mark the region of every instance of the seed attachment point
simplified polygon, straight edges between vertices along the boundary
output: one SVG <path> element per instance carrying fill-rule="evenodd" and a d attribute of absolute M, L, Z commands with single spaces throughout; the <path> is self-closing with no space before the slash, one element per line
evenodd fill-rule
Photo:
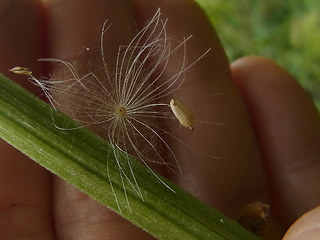
<path fill-rule="evenodd" d="M 126 114 L 126 110 L 125 107 L 121 106 L 117 106 L 115 110 L 116 114 L 119 116 L 124 116 Z"/>

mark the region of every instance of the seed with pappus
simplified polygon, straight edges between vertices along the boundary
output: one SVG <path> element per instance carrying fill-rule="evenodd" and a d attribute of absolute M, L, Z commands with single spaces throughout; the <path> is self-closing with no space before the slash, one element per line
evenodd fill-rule
<path fill-rule="evenodd" d="M 127 45 L 120 45 L 116 59 L 108 61 L 106 54 L 104 37 L 112 26 L 107 20 L 103 25 L 100 40 L 100 65 L 93 65 L 88 63 L 88 72 L 74 63 L 68 62 L 64 60 L 52 58 L 40 59 L 60 67 L 57 76 L 53 74 L 47 78 L 36 78 L 28 69 L 18 68 L 13 72 L 29 75 L 32 82 L 40 87 L 48 100 L 55 109 L 61 110 L 80 123 L 82 127 L 87 127 L 96 132 L 111 144 L 116 162 L 119 168 L 119 174 L 123 182 L 124 193 L 129 188 L 133 189 L 142 199 L 143 197 L 134 174 L 134 169 L 128 159 L 128 166 L 122 166 L 118 160 L 123 152 L 133 156 L 145 164 L 158 180 L 170 189 L 153 171 L 150 165 L 160 165 L 176 173 L 181 174 L 177 158 L 172 148 L 173 142 L 184 143 L 172 133 L 172 124 L 177 118 L 182 125 L 192 130 L 194 119 L 192 112 L 181 102 L 175 99 L 170 100 L 171 110 L 168 106 L 168 101 L 184 83 L 186 69 L 190 68 L 206 55 L 209 50 L 205 52 L 194 61 L 188 64 L 186 60 L 186 46 L 190 36 L 179 41 L 170 39 L 167 35 L 166 29 L 167 19 L 161 19 L 161 13 L 159 9 L 145 27 L 140 30 Z M 62 123 L 58 123 L 53 119 L 55 126 L 62 130 L 75 130 L 64 127 Z M 181 57 L 181 61 L 172 60 L 173 53 Z M 168 66 L 174 66 L 176 71 L 168 71 Z M 93 48 L 87 48 L 86 53 Z"/>

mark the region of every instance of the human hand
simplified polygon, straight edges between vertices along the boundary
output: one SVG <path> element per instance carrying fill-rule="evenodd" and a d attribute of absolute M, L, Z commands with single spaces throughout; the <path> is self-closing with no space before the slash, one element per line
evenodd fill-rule
<path fill-rule="evenodd" d="M 319 227 L 320 219 L 320 208 L 319 206 L 306 213 L 295 222 L 286 233 L 283 239 L 284 240 L 315 240 L 319 239 L 320 233 Z"/>
<path fill-rule="evenodd" d="M 205 106 L 199 106 L 197 101 L 191 102 L 190 108 L 211 112 L 227 126 L 196 129 L 186 136 L 183 131 L 178 131 L 188 144 L 199 147 L 203 153 L 219 156 L 219 160 L 210 160 L 203 158 L 184 158 L 184 148 L 174 149 L 180 160 L 183 176 L 168 173 L 167 177 L 213 207 L 218 209 L 230 217 L 237 217 L 243 205 L 258 200 L 271 203 L 272 213 L 266 231 L 266 239 L 279 239 L 283 232 L 281 223 L 287 226 L 303 213 L 319 204 L 320 192 L 316 187 L 319 181 L 320 132 L 319 115 L 310 100 L 292 77 L 285 71 L 270 61 L 256 57 L 240 59 L 231 65 L 231 72 L 223 50 L 213 30 L 201 11 L 192 1 L 160 1 L 156 3 L 147 0 L 123 1 L 119 2 L 99 0 L 90 5 L 87 1 L 67 1 L 57 0 L 48 4 L 50 37 L 47 45 L 43 45 L 43 29 L 41 3 L 25 1 L 2 4 L 5 10 L 8 4 L 10 8 L 1 18 L 0 30 L 2 38 L 0 44 L 2 55 L 0 62 L 1 73 L 14 66 L 25 66 L 34 71 L 40 70 L 36 59 L 43 56 L 45 51 L 49 51 L 51 57 L 77 60 L 79 50 L 84 46 L 99 46 L 99 37 L 103 21 L 108 18 L 113 24 L 108 34 L 113 44 L 108 46 L 108 50 L 116 52 L 119 41 L 128 42 L 135 32 L 134 23 L 140 28 L 151 18 L 157 9 L 161 7 L 164 18 L 168 18 L 168 34 L 170 38 L 180 40 L 192 34 L 187 46 L 187 56 L 191 62 L 209 48 L 213 49 L 196 65 L 187 71 L 185 90 L 195 99 L 204 92 L 224 93 L 222 97 L 210 99 Z M 0 238 L 17 237 L 35 239 L 79 239 L 83 238 L 104 239 L 113 237 L 117 239 L 152 239 L 149 235 L 135 227 L 65 182 L 51 175 L 2 141 L 1 144 L 0 180 L 1 226 Z M 86 65 L 88 61 L 100 61 L 100 59 L 79 58 L 78 63 Z M 177 54 L 172 56 L 180 62 L 181 56 Z M 168 72 L 175 66 L 169 66 Z"/>

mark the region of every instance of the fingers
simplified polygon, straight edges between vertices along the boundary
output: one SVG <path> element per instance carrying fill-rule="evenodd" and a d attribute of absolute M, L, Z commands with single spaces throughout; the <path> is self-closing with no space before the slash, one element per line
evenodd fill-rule
<path fill-rule="evenodd" d="M 310 211 L 305 214 L 294 223 L 290 228 L 284 237 L 283 240 L 315 240 L 319 239 L 320 233 L 320 225 L 319 227 L 320 219 L 320 208 L 319 206 L 314 209 Z"/>
<path fill-rule="evenodd" d="M 74 65 L 79 76 L 86 74 L 91 71 L 95 73 L 103 67 L 100 48 L 100 40 L 103 24 L 107 19 L 106 27 L 108 29 L 104 37 L 105 57 L 108 62 L 108 68 L 114 70 L 119 46 L 128 44 L 136 30 L 134 12 L 130 1 L 107 1 L 103 0 L 91 1 L 83 1 L 73 0 L 69 1 L 57 0 L 49 3 L 49 19 L 50 23 L 51 55 L 56 58 L 70 62 Z M 130 223 L 99 204 L 67 183 L 59 179 L 55 179 L 54 186 L 55 222 L 57 232 L 57 237 L 65 239 L 85 239 L 89 238 L 96 239 L 151 239 L 150 235 L 135 227 Z M 71 73 L 65 71 L 65 67 L 60 65 L 53 69 L 53 73 L 60 79 L 70 78 Z M 84 98 L 87 96 L 76 96 L 71 94 L 63 97 L 63 104 L 68 108 L 72 108 L 76 97 L 80 97 Z M 79 120 L 79 113 L 76 113 L 74 117 Z M 115 73 L 111 72 L 112 78 Z M 101 76 L 97 77 L 106 77 L 105 75 Z M 76 92 L 77 88 L 72 90 Z M 88 47 L 89 51 L 85 51 Z"/>
<path fill-rule="evenodd" d="M 43 30 L 44 24 L 44 14 L 42 5 L 37 1 L 32 2 L 24 1 L 19 2 L 12 0 L 3 0 L 0 5 L 0 36 L 1 34 L 0 43 L 1 48 L 0 61 L 0 72 L 14 80 L 27 89 L 35 91 L 35 86 L 27 80 L 25 76 L 17 75 L 8 71 L 10 69 L 17 66 L 26 67 L 37 73 L 40 71 L 39 65 L 37 59 L 44 56 L 45 52 L 45 35 Z"/>
<path fill-rule="evenodd" d="M 106 40 L 108 45 L 107 54 L 110 59 L 115 59 L 119 44 L 127 44 L 129 37 L 135 31 L 134 26 L 134 14 L 131 10 L 129 1 L 123 0 L 115 2 L 111 1 L 101 1 L 99 0 L 89 4 L 85 1 L 69 1 L 67 2 L 59 0 L 49 2 L 50 41 L 51 53 L 52 57 L 58 57 L 64 60 L 73 60 L 77 58 L 78 62 L 82 52 L 84 52 L 88 48 L 99 56 L 100 38 L 103 23 L 107 20 L 111 25 L 106 34 Z M 101 62 L 101 58 L 96 60 Z"/>
<path fill-rule="evenodd" d="M 54 191 L 55 223 L 56 235 L 58 239 L 98 239 L 131 239 L 144 240 L 153 239 L 150 235 L 140 229 L 107 208 L 101 205 L 87 195 L 81 192 L 73 186 L 65 182 L 64 180 L 56 178 L 54 182 Z"/>
<path fill-rule="evenodd" d="M 33 239 L 53 239 L 54 236 L 51 215 L 51 178 L 49 173 L 12 147 L 0 139 L 0 211 L 0 238 L 5 239 L 24 238 L 27 236 Z M 0 72 L 8 76 L 17 82 L 30 90 L 35 90 L 25 77 L 13 74 L 9 74 L 9 69 L 16 66 L 27 67 L 36 72 L 41 71 L 36 60 L 44 55 L 43 36 L 44 30 L 42 25 L 44 19 L 43 12 L 43 8 L 40 2 L 36 1 L 1 1 L 0 8 L 0 47 L 1 51 L 0 58 Z"/>
<path fill-rule="evenodd" d="M 265 178 L 262 168 L 260 156 L 256 145 L 254 136 L 242 100 L 232 84 L 229 69 L 229 65 L 221 45 L 213 29 L 204 14 L 194 1 L 159 1 L 155 2 L 144 0 L 135 0 L 138 23 L 141 28 L 160 6 L 164 19 L 168 18 L 167 27 L 167 37 L 174 42 L 181 42 L 185 37 L 193 36 L 186 42 L 186 65 L 194 63 L 206 50 L 212 49 L 193 66 L 185 71 L 185 80 L 183 84 L 178 90 L 171 94 L 171 98 L 176 98 L 189 108 L 193 113 L 195 120 L 194 131 L 181 127 L 177 121 L 174 129 L 168 130 L 180 140 L 173 138 L 170 143 L 174 145 L 174 150 L 182 171 L 182 176 L 172 173 L 170 178 L 196 196 L 227 214 L 234 217 L 238 215 L 241 207 L 248 203 L 256 200 L 267 201 Z M 177 71 L 184 58 L 184 51 L 180 50 L 172 54 L 170 63 L 165 70 L 168 76 Z"/>
<path fill-rule="evenodd" d="M 269 60 L 257 57 L 249 57 L 236 61 L 232 66 L 233 74 L 237 85 L 245 99 L 250 111 L 251 116 L 263 153 L 271 185 L 274 203 L 272 208 L 276 208 L 285 224 L 289 225 L 302 214 L 318 205 L 320 201 L 320 189 L 317 187 L 320 180 L 320 119 L 318 113 L 310 99 L 290 74 Z"/>

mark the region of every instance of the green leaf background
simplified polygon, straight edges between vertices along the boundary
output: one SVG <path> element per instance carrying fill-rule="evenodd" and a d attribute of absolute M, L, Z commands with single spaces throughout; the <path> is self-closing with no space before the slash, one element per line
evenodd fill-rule
<path fill-rule="evenodd" d="M 234 0 L 196 0 L 205 11 L 214 25 L 225 48 L 230 61 L 246 55 L 258 55 L 268 57 L 290 71 L 299 81 L 311 96 L 320 110 L 320 45 L 320 1 L 316 0 L 289 0 L 285 1 L 271 0 L 264 0 L 260 1 L 250 0 L 244 0 L 240 1 Z"/>

